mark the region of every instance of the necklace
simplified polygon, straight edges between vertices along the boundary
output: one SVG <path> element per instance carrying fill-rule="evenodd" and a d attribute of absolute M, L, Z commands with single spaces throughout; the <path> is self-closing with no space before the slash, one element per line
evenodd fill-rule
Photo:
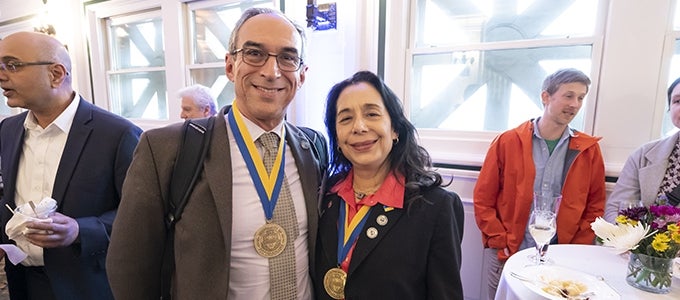
<path fill-rule="evenodd" d="M 363 192 L 359 191 L 354 187 L 353 188 L 356 199 L 361 200 L 367 196 L 370 195 L 374 194 L 379 188 L 381 186 L 379 186 L 367 190 Z"/>
<path fill-rule="evenodd" d="M 367 194 L 355 191 L 354 190 L 354 194 L 357 199 L 362 200 Z"/>

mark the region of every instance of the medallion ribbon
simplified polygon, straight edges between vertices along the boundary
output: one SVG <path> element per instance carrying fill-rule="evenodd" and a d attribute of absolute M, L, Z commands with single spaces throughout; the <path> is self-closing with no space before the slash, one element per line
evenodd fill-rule
<path fill-rule="evenodd" d="M 273 212 L 277 202 L 283 181 L 284 175 L 285 155 L 285 139 L 280 139 L 275 161 L 270 173 L 267 172 L 252 138 L 249 133 L 236 104 L 234 103 L 228 117 L 229 125 L 235 137 L 236 142 L 248 168 L 250 174 L 260 199 L 267 220 L 271 220 L 273 216 Z M 285 137 L 285 127 L 284 127 L 280 136 Z"/>

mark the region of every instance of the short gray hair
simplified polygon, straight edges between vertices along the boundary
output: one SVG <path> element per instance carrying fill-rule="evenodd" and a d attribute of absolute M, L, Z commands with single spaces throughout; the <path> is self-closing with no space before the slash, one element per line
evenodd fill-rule
<path fill-rule="evenodd" d="M 305 57 L 306 36 L 305 33 L 304 28 L 288 17 L 280 11 L 275 9 L 263 7 L 255 7 L 247 9 L 243 12 L 240 18 L 236 23 L 231 34 L 229 42 L 228 50 L 230 54 L 234 54 L 237 49 L 237 45 L 236 44 L 238 37 L 240 29 L 247 20 L 255 16 L 262 14 L 271 14 L 283 17 L 286 20 L 293 26 L 301 37 L 302 47 L 299 54 L 300 58 L 304 59 Z"/>
<path fill-rule="evenodd" d="M 215 100 L 210 93 L 210 89 L 208 87 L 198 84 L 194 84 L 194 85 L 183 88 L 178 91 L 178 96 L 181 98 L 187 97 L 193 99 L 194 103 L 201 109 L 209 107 L 211 116 L 217 113 Z"/>
<path fill-rule="evenodd" d="M 546 92 L 550 95 L 553 95 L 559 88 L 563 84 L 573 83 L 576 82 L 584 84 L 587 88 L 586 93 L 589 89 L 591 82 L 590 78 L 582 72 L 576 69 L 572 68 L 567 68 L 565 69 L 561 69 L 552 74 L 545 78 L 543 85 L 542 90 Z"/>

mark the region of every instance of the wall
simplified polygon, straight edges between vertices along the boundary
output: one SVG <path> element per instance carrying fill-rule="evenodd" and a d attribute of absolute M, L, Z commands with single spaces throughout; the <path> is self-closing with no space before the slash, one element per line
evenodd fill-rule
<path fill-rule="evenodd" d="M 668 80 L 668 62 L 662 60 L 664 51 L 673 51 L 666 48 L 667 39 L 673 39 L 670 34 L 673 11 L 673 1 L 655 1 L 655 5 L 646 5 L 646 1 L 623 1 L 611 0 L 604 44 L 602 65 L 597 96 L 597 112 L 594 130 L 595 135 L 604 137 L 601 143 L 609 175 L 617 175 L 628 155 L 636 148 L 646 142 L 660 137 L 660 126 L 666 101 L 665 91 Z M 636 22 L 632 25 L 630 20 L 645 20 L 645 22 Z"/>

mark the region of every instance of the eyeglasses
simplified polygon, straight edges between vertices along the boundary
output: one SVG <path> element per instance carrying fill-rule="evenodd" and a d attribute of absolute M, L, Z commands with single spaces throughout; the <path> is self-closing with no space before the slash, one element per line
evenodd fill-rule
<path fill-rule="evenodd" d="M 46 61 L 31 62 L 9 61 L 11 62 L 3 63 L 5 62 L 0 62 L 0 71 L 9 71 L 10 73 L 14 73 L 16 72 L 23 67 L 28 66 L 43 65 L 47 65 L 56 64 L 53 62 L 44 62 Z"/>
<path fill-rule="evenodd" d="M 276 57 L 276 61 L 280 70 L 289 72 L 293 72 L 299 70 L 303 63 L 303 60 L 299 57 L 295 55 L 287 53 L 271 54 L 259 49 L 253 48 L 242 48 L 234 51 L 232 54 L 235 55 L 241 52 L 243 61 L 248 64 L 252 66 L 260 67 L 264 65 L 270 56 Z"/>

